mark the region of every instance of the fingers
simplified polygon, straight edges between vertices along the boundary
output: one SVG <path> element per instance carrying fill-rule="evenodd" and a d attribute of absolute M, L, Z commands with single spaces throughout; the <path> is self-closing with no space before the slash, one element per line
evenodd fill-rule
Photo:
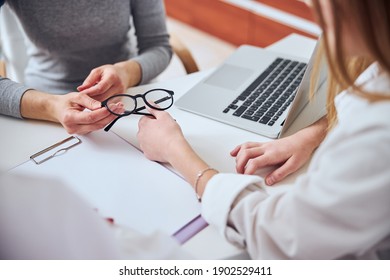
<path fill-rule="evenodd" d="M 294 172 L 299 169 L 300 165 L 296 163 L 294 157 L 291 157 L 281 166 L 266 176 L 265 180 L 267 185 L 272 185 L 282 180 L 290 174 Z"/>
<path fill-rule="evenodd" d="M 109 97 L 122 92 L 122 91 L 117 88 L 113 87 L 109 88 L 106 92 L 100 91 L 102 88 L 101 86 L 100 88 L 100 83 L 96 85 L 96 86 L 89 89 L 85 90 L 79 93 L 83 93 L 88 95 L 93 96 L 93 98 L 99 101 L 103 101 Z"/>
<path fill-rule="evenodd" d="M 108 124 L 114 120 L 116 116 L 108 112 L 105 108 L 102 108 L 97 110 L 89 112 L 85 111 L 81 112 L 73 112 L 66 114 L 63 121 L 63 125 L 70 134 L 83 134 L 87 133 L 104 128 Z"/>
<path fill-rule="evenodd" d="M 74 124 L 81 125 L 92 124 L 104 119 L 105 118 L 111 116 L 115 117 L 105 108 L 101 108 L 94 111 L 69 111 L 65 114 L 63 123 L 70 125 Z"/>
<path fill-rule="evenodd" d="M 99 82 L 101 75 L 101 73 L 100 69 L 95 69 L 91 71 L 91 72 L 88 76 L 84 81 L 83 84 L 78 87 L 77 88 L 78 91 L 80 91 L 84 90 L 88 88 L 90 88 L 95 85 L 95 84 Z"/>
<path fill-rule="evenodd" d="M 239 145 L 235 147 L 230 153 L 230 155 L 234 157 L 237 156 L 237 155 L 241 148 L 241 145 Z"/>
<path fill-rule="evenodd" d="M 165 111 L 157 110 L 148 106 L 145 106 L 148 112 L 152 114 L 156 119 L 168 118 L 172 120 L 174 120 L 169 113 Z M 157 107 L 159 106 L 154 104 L 152 104 Z"/>
<path fill-rule="evenodd" d="M 236 147 L 230 152 L 231 156 L 237 156 L 237 155 L 241 149 L 246 149 L 255 147 L 261 145 L 261 143 L 253 142 L 249 142 L 239 145 Z"/>
<path fill-rule="evenodd" d="M 79 124 L 93 124 L 98 122 L 108 117 L 116 118 L 115 117 L 117 116 L 113 116 L 106 108 L 102 108 L 97 110 L 89 112 L 83 111 L 85 112 L 80 112 L 78 115 L 77 120 Z"/>
<path fill-rule="evenodd" d="M 110 117 L 111 120 L 117 118 L 117 116 L 112 114 L 105 108 L 100 108 L 96 110 L 88 112 L 86 111 L 81 112 L 79 117 L 78 120 L 80 124 L 88 124 L 95 123 L 104 119 L 108 117 Z M 124 112 L 124 110 L 123 103 L 119 102 L 118 103 L 112 104 L 110 106 L 110 110 L 114 112 L 119 114 Z"/>
<path fill-rule="evenodd" d="M 108 96 L 107 92 L 110 88 L 111 87 L 111 83 L 107 81 L 103 80 L 100 80 L 98 83 L 80 92 L 81 93 L 91 96 L 96 96 L 101 95 Z"/>
<path fill-rule="evenodd" d="M 168 112 L 164 111 L 157 110 L 146 106 L 147 110 L 154 116 L 152 117 L 148 116 L 144 116 L 140 119 L 138 124 L 139 132 L 143 130 L 143 129 L 147 129 L 155 131 L 155 132 L 158 131 L 166 129 L 180 130 L 180 126 L 179 125 L 176 121 Z"/>
<path fill-rule="evenodd" d="M 103 128 L 117 117 L 116 115 L 112 114 L 105 108 L 101 108 L 101 103 L 95 100 L 84 94 L 76 93 L 72 93 L 63 97 L 68 99 L 67 104 L 68 108 L 65 110 L 60 119 L 61 123 L 67 131 L 71 134 L 83 134 Z M 120 102 L 111 105 L 110 109 L 116 113 L 120 114 L 124 111 L 123 104 Z M 90 110 L 84 110 L 85 108 Z"/>
<path fill-rule="evenodd" d="M 298 155 L 295 154 L 293 149 L 283 141 L 272 141 L 274 142 L 260 143 L 251 142 L 238 146 L 230 153 L 236 157 L 236 169 L 238 173 L 245 174 L 255 174 L 261 169 L 267 167 L 278 165 L 280 166 L 272 175 L 267 177 L 270 184 L 278 182 L 291 173 L 296 171 L 301 166 L 300 161 L 305 162 L 299 158 L 306 158 L 302 155 L 302 151 L 298 150 Z"/>
<path fill-rule="evenodd" d="M 245 174 L 251 174 L 255 173 L 248 173 L 249 170 L 252 170 L 252 168 L 248 169 L 249 166 L 254 164 L 259 165 L 258 168 L 262 168 L 261 164 L 262 158 L 260 158 L 263 154 L 263 150 L 258 147 L 254 147 L 256 148 L 242 149 L 241 149 L 237 155 L 236 160 L 236 169 L 238 173 Z M 253 159 L 257 159 L 256 161 Z M 257 166 L 253 167 L 256 168 Z"/>
<path fill-rule="evenodd" d="M 275 165 L 267 155 L 263 154 L 264 155 L 258 156 L 259 157 L 249 159 L 244 167 L 244 169 L 243 174 L 252 175 L 254 174 L 261 169 L 267 167 Z"/>
<path fill-rule="evenodd" d="M 307 141 L 310 144 L 311 139 L 307 140 L 307 137 L 303 137 L 299 135 L 288 137 L 265 143 L 255 143 L 251 142 L 238 146 L 231 151 L 231 155 L 236 157 L 236 168 L 238 173 L 249 174 L 256 174 L 261 168 L 275 166 L 280 166 L 265 177 L 267 185 L 272 185 L 280 181 L 290 174 L 299 169 L 311 156 L 313 149 L 307 148 Z"/>
<path fill-rule="evenodd" d="M 73 100 L 72 101 L 77 104 L 90 110 L 95 110 L 101 108 L 101 103 L 85 94 L 79 93 L 81 94 L 76 95 L 75 99 Z"/>
<path fill-rule="evenodd" d="M 251 142 L 247 142 L 247 143 L 240 145 L 236 147 L 230 152 L 231 156 L 236 157 L 236 171 L 239 173 L 244 174 L 252 174 L 256 171 L 252 171 L 251 167 L 250 169 L 250 173 L 248 173 L 248 169 L 247 171 L 249 161 L 253 163 L 253 158 L 259 157 L 263 155 L 264 153 L 264 149 L 262 148 L 263 144 L 261 143 Z"/>
<path fill-rule="evenodd" d="M 126 89 L 125 82 L 121 79 L 120 74 L 116 70 L 114 66 L 110 65 L 105 65 L 98 68 L 93 69 L 82 85 L 78 87 L 78 90 L 83 93 L 92 96 L 96 99 L 101 101 L 105 99 L 114 94 L 123 93 Z"/>

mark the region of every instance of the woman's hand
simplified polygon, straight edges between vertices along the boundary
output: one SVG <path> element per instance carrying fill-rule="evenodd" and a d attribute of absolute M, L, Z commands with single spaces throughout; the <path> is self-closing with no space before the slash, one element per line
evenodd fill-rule
<path fill-rule="evenodd" d="M 101 103 L 82 93 L 74 92 L 64 95 L 56 96 L 58 97 L 54 107 L 55 109 L 55 116 L 56 118 L 70 134 L 84 134 L 104 128 L 107 125 L 118 116 L 111 114 L 105 107 L 101 108 Z M 111 109 L 118 113 L 123 112 L 123 103 L 117 103 L 112 106 Z"/>
<path fill-rule="evenodd" d="M 195 188 L 195 182 L 198 182 L 196 188 L 198 195 L 202 196 L 205 188 L 210 178 L 216 174 L 216 171 L 208 172 L 198 181 L 197 177 L 200 171 L 205 170 L 208 166 L 196 153 L 189 144 L 184 137 L 181 128 L 173 118 L 166 112 L 148 108 L 149 112 L 153 114 L 154 118 L 145 116 L 140 119 L 139 124 L 139 131 L 137 136 L 140 144 L 140 148 L 148 159 L 160 162 L 169 163 Z"/>
<path fill-rule="evenodd" d="M 62 124 L 69 134 L 83 134 L 103 128 L 109 123 L 117 117 L 112 114 L 105 108 L 101 108 L 101 103 L 82 93 L 74 92 L 63 95 L 54 95 L 33 90 L 28 90 L 23 96 L 21 102 L 21 113 L 24 118 L 37 119 L 58 122 Z M 115 111 L 118 113 L 123 112 L 123 104 L 117 102 Z"/>
<path fill-rule="evenodd" d="M 93 69 L 83 83 L 76 89 L 90 96 L 99 101 L 102 101 L 113 95 L 123 93 L 130 87 L 140 84 L 142 73 L 141 66 L 136 61 L 131 60 L 122 62 L 111 65 L 104 65 Z"/>
<path fill-rule="evenodd" d="M 111 96 L 115 94 L 124 93 L 127 89 L 127 74 L 124 68 L 113 65 L 104 65 L 97 68 L 93 69 L 83 83 L 76 89 L 81 92 L 90 96 L 99 101 L 102 101 Z"/>
<path fill-rule="evenodd" d="M 250 142 L 237 146 L 231 153 L 232 156 L 236 157 L 236 169 L 238 173 L 247 174 L 254 174 L 260 169 L 265 167 L 279 165 L 274 171 L 267 175 L 265 179 L 267 184 L 271 185 L 282 180 L 288 175 L 299 169 L 310 157 L 314 149 L 314 147 L 302 145 L 294 143 L 293 139 L 285 138 L 265 143 L 256 143 Z"/>
<path fill-rule="evenodd" d="M 139 130 L 137 136 L 141 149 L 148 159 L 160 162 L 170 162 L 170 156 L 176 153 L 172 151 L 180 151 L 181 147 L 188 145 L 183 135 L 180 127 L 168 112 L 148 108 L 149 112 L 153 114 L 154 118 L 146 116 L 142 117 L 139 122 Z"/>
<path fill-rule="evenodd" d="M 265 143 L 258 143 L 250 142 L 237 146 L 230 154 L 236 158 L 236 169 L 238 173 L 247 174 L 255 174 L 259 169 L 270 166 L 279 166 L 266 176 L 265 180 L 268 185 L 272 185 L 280 181 L 290 174 L 294 172 L 304 165 L 311 157 L 312 154 L 322 141 L 326 134 L 327 122 L 325 117 L 314 124 L 288 137 Z"/>

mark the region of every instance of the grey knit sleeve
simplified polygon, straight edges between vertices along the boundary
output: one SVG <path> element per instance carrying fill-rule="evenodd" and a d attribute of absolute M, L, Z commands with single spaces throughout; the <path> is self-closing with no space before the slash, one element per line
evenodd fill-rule
<path fill-rule="evenodd" d="M 22 118 L 20 108 L 21 99 L 23 95 L 29 88 L 5 78 L 0 76 L 0 114 L 20 118 Z M 4 2 L 0 0 L 0 9 Z M 0 58 L 1 56 L 1 42 L 0 44 Z"/>
<path fill-rule="evenodd" d="M 142 71 L 142 77 L 141 84 L 149 81 L 162 72 L 168 65 L 172 56 L 172 50 L 169 41 L 169 36 L 167 31 L 164 5 L 162 0 L 146 0 L 136 1 L 130 1 L 135 31 L 138 43 L 138 56 L 133 59 L 141 65 Z"/>
<path fill-rule="evenodd" d="M 0 77 L 0 114 L 20 118 L 22 118 L 20 110 L 21 99 L 23 94 L 30 89 L 18 83 L 12 81 L 6 78 Z"/>

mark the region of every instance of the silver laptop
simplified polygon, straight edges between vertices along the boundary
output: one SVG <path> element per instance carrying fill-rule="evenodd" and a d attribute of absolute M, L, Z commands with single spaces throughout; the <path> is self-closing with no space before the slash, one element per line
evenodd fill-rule
<path fill-rule="evenodd" d="M 321 117 L 325 114 L 325 95 L 326 69 L 321 68 L 320 80 L 315 94 L 319 96 L 316 103 L 317 109 L 310 108 L 309 97 L 310 75 L 317 45 L 309 61 L 299 58 L 273 52 L 253 46 L 243 45 L 236 50 L 232 55 L 209 76 L 202 80 L 175 102 L 176 107 L 271 138 L 283 137 L 289 129 L 289 134 L 293 133 L 289 128 L 304 108 L 311 109 L 312 113 L 299 123 L 294 125 L 294 130 L 296 131 L 308 125 Z"/>

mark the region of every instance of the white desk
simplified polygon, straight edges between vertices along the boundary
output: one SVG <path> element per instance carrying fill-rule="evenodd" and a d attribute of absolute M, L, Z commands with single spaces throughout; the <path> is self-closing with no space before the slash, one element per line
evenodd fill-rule
<path fill-rule="evenodd" d="M 180 110 L 173 106 L 169 111 L 181 126 L 184 134 L 195 150 L 210 165 L 223 172 L 235 172 L 235 160 L 228 154 L 235 146 L 248 141 L 266 142 L 270 140 L 262 136 Z M 50 145 L 67 136 L 66 132 L 58 125 L 42 122 L 17 120 L 0 115 L 0 128 L 2 132 L 0 150 L 1 155 L 0 162 L 0 169 L 9 169 L 29 160 L 29 156 L 37 151 Z M 223 240 L 213 227 L 208 226 L 182 246 L 187 251 L 198 258 L 205 259 L 223 258 L 240 255 L 242 252 Z M 184 93 L 201 79 L 208 75 L 211 71 L 204 71 L 176 79 L 159 83 L 140 86 L 130 89 L 131 93 L 142 93 L 149 89 L 159 87 L 174 90 L 176 99 Z M 306 57 L 310 55 L 316 41 L 297 35 L 291 35 L 269 48 L 275 51 Z M 136 135 L 138 128 L 138 117 L 133 116 L 120 119 L 115 125 L 112 130 L 133 145 L 138 146 Z M 286 179 L 286 182 L 295 178 L 297 174 Z"/>
<path fill-rule="evenodd" d="M 254 133 L 231 126 L 181 110 L 173 106 L 169 111 L 171 115 L 175 118 L 180 125 L 185 136 L 197 153 L 211 166 L 217 169 L 221 172 L 236 172 L 235 165 L 235 159 L 230 156 L 230 151 L 239 144 L 250 141 L 263 142 L 270 141 L 270 139 Z M 224 258 L 228 256 L 245 257 L 242 252 L 223 240 L 213 227 L 209 226 L 200 232 L 186 243 L 182 246 L 187 250 L 199 258 Z M 211 71 L 204 71 L 177 79 L 149 85 L 139 86 L 130 90 L 131 93 L 142 93 L 152 88 L 159 87 L 174 90 L 176 100 L 200 80 L 209 75 Z M 276 52 L 285 53 L 296 56 L 309 58 L 315 45 L 315 41 L 298 35 L 293 34 L 280 41 L 269 48 Z M 139 146 L 136 136 L 138 129 L 138 123 L 139 117 L 122 118 L 112 129 L 116 133 L 138 148 Z M 306 165 L 293 175 L 287 177 L 282 184 L 293 182 L 297 176 L 306 170 Z M 212 244 L 211 248 L 206 244 Z"/>
<path fill-rule="evenodd" d="M 271 139 L 254 133 L 231 126 L 188 112 L 179 109 L 174 106 L 168 110 L 171 115 L 175 118 L 180 125 L 186 138 L 201 157 L 206 160 L 208 164 L 222 172 L 236 172 L 234 158 L 230 157 L 230 151 L 239 144 L 250 141 L 264 142 L 272 140 Z M 159 87 L 169 89 L 175 92 L 174 98 L 177 100 L 179 98 L 199 81 L 211 73 L 211 69 L 189 75 L 176 79 L 163 82 L 136 87 L 129 90 L 130 93 L 143 93 L 150 89 Z M 276 52 L 287 53 L 300 57 L 309 58 L 315 45 L 315 41 L 302 36 L 293 34 L 268 48 Z M 128 118 L 123 118 L 116 123 L 111 130 L 138 148 L 139 146 L 136 136 L 138 129 L 138 121 L 140 117 L 133 116 Z"/>

